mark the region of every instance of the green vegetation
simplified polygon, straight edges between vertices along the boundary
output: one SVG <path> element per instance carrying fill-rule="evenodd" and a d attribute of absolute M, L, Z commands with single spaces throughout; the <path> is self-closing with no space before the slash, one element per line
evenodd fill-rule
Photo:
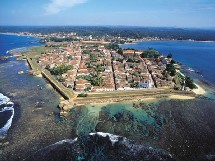
<path fill-rule="evenodd" d="M 173 56 L 170 52 L 167 56 L 167 58 L 172 58 Z"/>
<path fill-rule="evenodd" d="M 171 76 L 175 76 L 176 74 L 176 70 L 174 65 L 172 64 L 167 64 L 166 67 L 166 71 L 170 73 Z"/>
<path fill-rule="evenodd" d="M 89 86 L 84 89 L 85 92 L 90 91 L 92 90 L 92 86 Z"/>
<path fill-rule="evenodd" d="M 45 41 L 47 42 L 51 41 L 54 42 L 68 42 L 75 41 L 79 41 L 79 40 L 74 38 L 68 37 L 64 38 L 50 37 L 51 38 L 46 38 Z"/>
<path fill-rule="evenodd" d="M 140 63 L 140 60 L 136 60 L 133 58 L 129 58 L 128 57 L 127 62 L 136 63 Z"/>
<path fill-rule="evenodd" d="M 89 50 L 84 50 L 83 49 L 82 54 L 89 54 L 93 51 Z"/>
<path fill-rule="evenodd" d="M 172 59 L 171 62 L 171 64 L 175 64 L 176 62 L 176 61 Z"/>
<path fill-rule="evenodd" d="M 73 68 L 71 65 L 62 65 L 55 67 L 48 70 L 52 73 L 50 74 L 57 75 L 61 75 L 65 73 L 69 70 Z"/>
<path fill-rule="evenodd" d="M 66 43 L 62 43 L 60 44 L 46 44 L 45 47 L 53 47 L 57 48 L 62 47 L 67 47 L 69 45 Z"/>
<path fill-rule="evenodd" d="M 138 82 L 134 82 L 134 80 L 133 80 L 128 83 L 130 83 L 130 87 L 133 88 L 139 88 L 139 86 L 140 86 Z"/>
<path fill-rule="evenodd" d="M 143 58 L 157 58 L 162 55 L 157 51 L 153 49 L 151 49 L 144 51 L 140 56 Z"/>
<path fill-rule="evenodd" d="M 119 49 L 119 45 L 115 43 L 109 43 L 111 44 L 106 44 L 105 47 L 110 50 L 115 50 Z"/>
<path fill-rule="evenodd" d="M 185 83 L 186 87 L 189 87 L 191 89 L 197 89 L 197 87 L 194 83 L 192 79 L 190 77 L 186 76 L 185 79 Z"/>
<path fill-rule="evenodd" d="M 93 86 L 102 86 L 103 84 L 103 79 L 98 75 L 100 74 L 90 74 L 91 77 L 89 81 L 90 81 Z"/>
<path fill-rule="evenodd" d="M 76 78 L 79 78 L 84 79 L 90 82 L 92 82 L 90 83 L 94 86 L 102 86 L 103 84 L 103 80 L 100 76 L 100 72 L 102 69 L 101 70 L 101 65 L 95 65 L 97 66 L 93 66 L 95 70 L 95 73 L 91 73 L 90 75 L 84 76 L 80 76 Z"/>
<path fill-rule="evenodd" d="M 90 62 L 97 62 L 98 60 L 97 55 L 93 53 L 91 53 L 90 56 Z"/>
<path fill-rule="evenodd" d="M 65 77 L 64 79 L 61 75 L 57 75 L 57 80 L 60 82 L 65 82 Z"/>
<path fill-rule="evenodd" d="M 72 54 L 71 56 L 70 54 L 67 58 L 68 60 L 72 60 L 73 58 Z"/>
<path fill-rule="evenodd" d="M 123 49 L 121 48 L 120 49 L 119 48 L 117 52 L 119 55 L 123 55 Z"/>
<path fill-rule="evenodd" d="M 88 95 L 84 93 L 81 93 L 80 95 L 79 93 L 77 97 L 87 97 Z"/>
<path fill-rule="evenodd" d="M 120 39 L 119 44 L 125 44 L 125 41 L 123 40 L 121 40 Z"/>
<path fill-rule="evenodd" d="M 177 73 L 174 78 L 174 80 L 173 80 L 175 84 L 174 89 L 177 90 L 181 90 L 184 85 L 184 83 L 185 77 L 179 73 Z"/>

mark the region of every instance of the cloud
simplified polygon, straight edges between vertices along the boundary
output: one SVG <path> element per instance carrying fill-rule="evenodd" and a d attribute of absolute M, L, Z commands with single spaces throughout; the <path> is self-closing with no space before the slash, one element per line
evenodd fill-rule
<path fill-rule="evenodd" d="M 74 7 L 76 5 L 81 4 L 86 2 L 88 0 L 51 0 L 51 1 L 47 6 L 46 4 L 45 11 L 46 11 L 45 14 L 47 15 L 51 15 L 56 14 L 68 8 Z"/>

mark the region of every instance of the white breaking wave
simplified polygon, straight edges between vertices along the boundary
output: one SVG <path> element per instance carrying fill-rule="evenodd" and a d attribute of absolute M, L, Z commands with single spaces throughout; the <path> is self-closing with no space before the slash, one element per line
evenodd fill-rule
<path fill-rule="evenodd" d="M 12 125 L 12 121 L 14 116 L 14 107 L 13 109 L 14 103 L 9 101 L 11 100 L 10 99 L 2 94 L 0 92 L 0 105 L 4 105 L 3 104 L 7 107 L 2 108 L 0 111 L 0 113 L 7 111 L 11 111 L 12 113 L 10 119 L 9 118 L 7 122 L 0 130 L 0 139 L 4 138 L 4 137 L 7 133 L 7 132 L 11 126 Z"/>
<path fill-rule="evenodd" d="M 120 141 L 119 140 L 119 136 L 108 133 L 98 132 L 94 133 L 90 133 L 89 135 L 93 135 L 92 136 L 97 134 L 104 137 L 109 136 L 110 140 L 112 143 L 113 146 L 116 142 Z"/>
<path fill-rule="evenodd" d="M 0 105 L 5 104 L 10 101 L 10 99 L 2 94 L 0 92 Z"/>

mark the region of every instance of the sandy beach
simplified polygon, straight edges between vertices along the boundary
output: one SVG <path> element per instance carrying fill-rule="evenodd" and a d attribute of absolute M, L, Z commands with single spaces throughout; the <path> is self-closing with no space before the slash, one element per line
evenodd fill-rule
<path fill-rule="evenodd" d="M 193 89 L 193 92 L 198 95 L 202 95 L 206 94 L 206 91 L 199 85 L 195 83 L 195 84 L 198 88 L 197 89 Z"/>
<path fill-rule="evenodd" d="M 167 98 L 172 99 L 185 100 L 195 99 L 195 97 L 190 96 L 176 95 L 171 95 Z"/>

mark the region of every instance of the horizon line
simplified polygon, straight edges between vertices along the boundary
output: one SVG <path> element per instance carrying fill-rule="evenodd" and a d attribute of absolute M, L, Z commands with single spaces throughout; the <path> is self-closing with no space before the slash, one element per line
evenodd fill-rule
<path fill-rule="evenodd" d="M 131 25 L 0 25 L 0 27 L 120 27 L 137 28 L 164 28 L 181 29 L 215 29 L 215 27 L 191 27 L 175 26 L 147 26 Z"/>

